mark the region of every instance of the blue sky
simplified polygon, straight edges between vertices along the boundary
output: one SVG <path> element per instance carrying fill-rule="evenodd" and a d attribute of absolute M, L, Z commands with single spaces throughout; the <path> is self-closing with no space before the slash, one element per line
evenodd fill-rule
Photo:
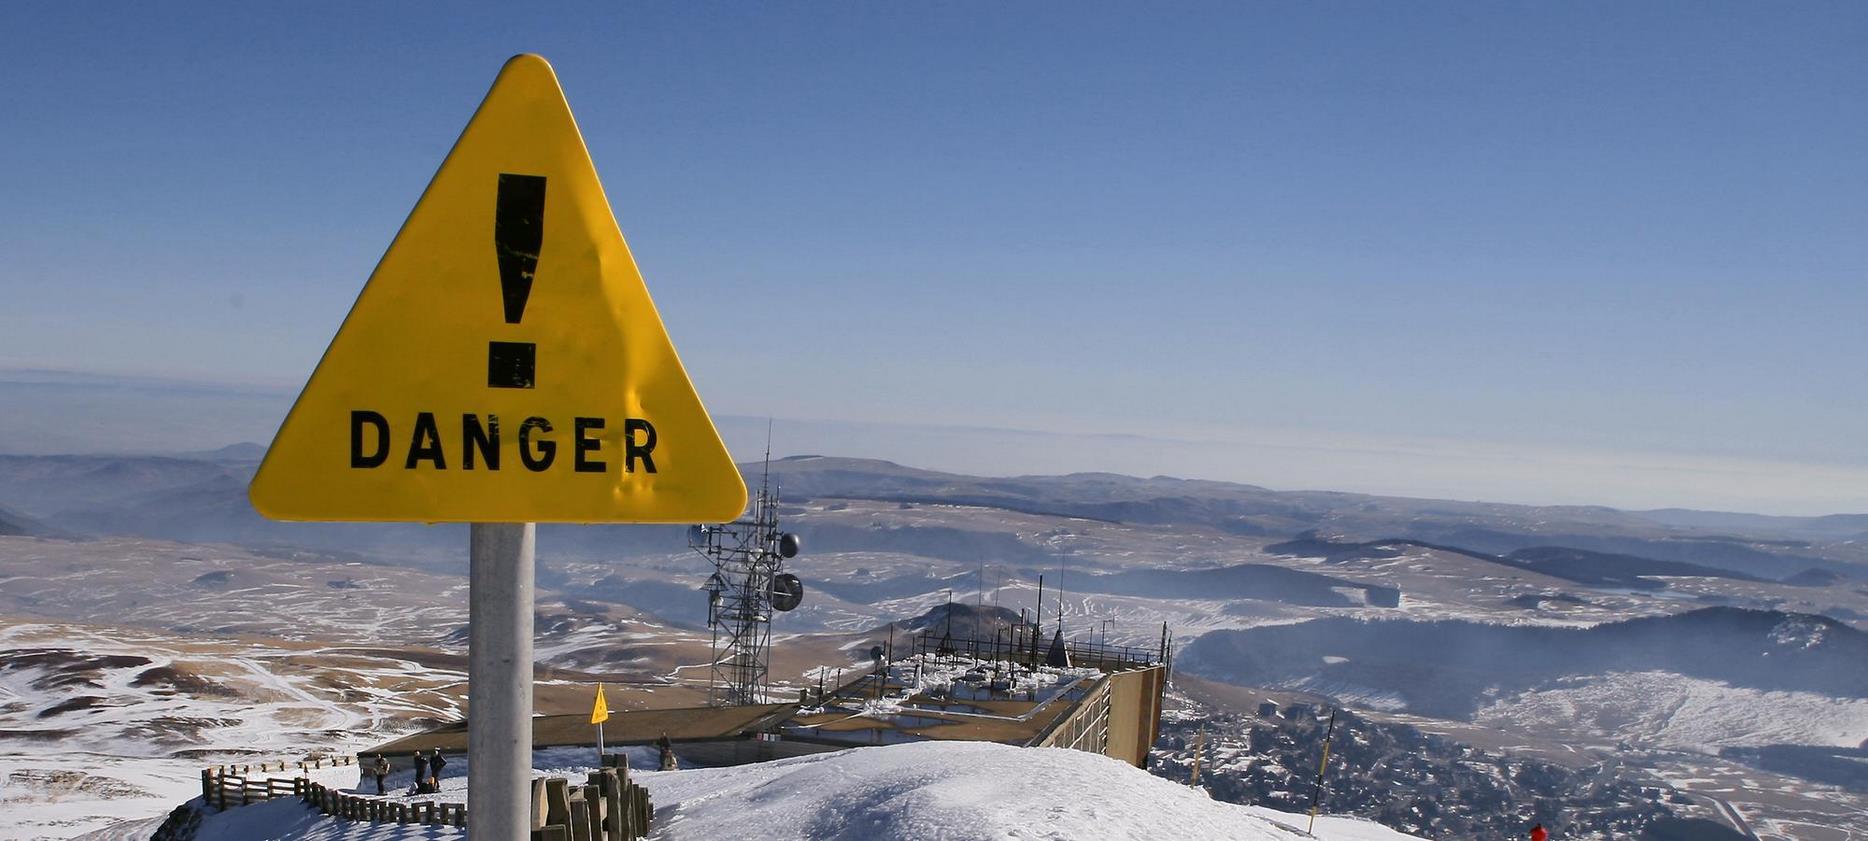
<path fill-rule="evenodd" d="M 1759 510 L 1867 510 L 1868 282 L 1868 7 L 1851 4 L 602 4 L 526 8 L 408 3 L 372 5 L 9 4 L 0 10 L 4 191 L 0 207 L 0 367 L 133 375 L 291 391 L 304 380 L 369 271 L 508 55 L 538 51 L 556 66 L 627 237 L 703 398 L 720 413 L 882 424 L 926 424 L 1315 447 L 1316 472 L 1215 452 L 1168 471 L 1274 484 L 1538 501 L 1721 505 Z M 1514 453 L 1531 461 L 1473 472 L 1470 485 L 1356 457 L 1356 452 Z M 1683 464 L 1677 480 L 1633 484 L 1602 462 Z M 1730 479 L 1713 498 L 1692 471 L 1743 464 L 1774 479 Z M 1764 488 L 1809 486 L 1819 472 L 1836 491 L 1795 499 Z M 1576 473 L 1562 489 L 1548 483 L 1554 453 Z M 943 452 L 930 447 L 900 457 L 938 468 Z M 1106 467 L 1091 446 L 1058 462 Z"/>

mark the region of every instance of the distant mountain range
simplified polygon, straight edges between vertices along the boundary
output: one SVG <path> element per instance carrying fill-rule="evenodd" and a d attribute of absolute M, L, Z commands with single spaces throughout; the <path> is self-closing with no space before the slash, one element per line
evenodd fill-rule
<path fill-rule="evenodd" d="M 1352 559 L 1400 557 L 1407 546 L 1446 552 L 1567 580 L 1594 587 L 1664 590 L 1666 584 L 1655 579 L 1670 576 L 1726 578 L 1745 581 L 1768 580 L 1731 569 L 1556 546 L 1531 547 L 1500 555 L 1416 540 L 1398 539 L 1354 542 L 1324 539 L 1310 532 L 1296 539 L 1266 546 L 1268 552 L 1298 557 L 1320 557 L 1333 562 Z M 1808 569 L 1784 580 L 1800 586 L 1827 586 L 1843 579 L 1841 575 L 1820 569 Z"/>
<path fill-rule="evenodd" d="M 1568 575 L 1628 581 L 1642 575 L 1706 575 L 1779 580 L 1817 569 L 1848 577 L 1862 577 L 1868 546 L 1842 541 L 1824 543 L 1782 536 L 1799 522 L 1811 522 L 1811 533 L 1830 531 L 1846 518 L 1762 518 L 1774 525 L 1770 535 L 1741 535 L 1663 523 L 1639 513 L 1598 507 L 1560 506 L 1541 507 L 1303 491 L 1274 491 L 1251 485 L 1160 477 L 1142 478 L 1105 474 L 987 478 L 914 469 L 879 461 L 801 455 L 772 463 L 771 474 L 789 497 L 834 498 L 982 506 L 1020 512 L 1149 525 L 1194 525 L 1242 535 L 1282 536 L 1366 544 L 1418 543 L 1532 568 L 1562 570 Z M 1616 573 L 1615 565 L 1638 560 L 1644 572 Z"/>
<path fill-rule="evenodd" d="M 1771 691 L 1803 690 L 1833 696 L 1868 699 L 1868 634 L 1826 617 L 1715 606 L 1667 616 L 1642 618 L 1582 628 L 1501 625 L 1464 621 L 1366 621 L 1327 617 L 1295 624 L 1210 632 L 1191 643 L 1177 660 L 1178 669 L 1240 685 L 1278 687 L 1300 681 L 1311 687 L 1338 686 L 1357 693 L 1396 695 L 1412 713 L 1466 719 L 1488 698 L 1554 683 L 1567 676 L 1617 672 L 1663 671 Z"/>
<path fill-rule="evenodd" d="M 0 536 L 22 536 L 39 535 L 44 528 L 31 518 L 4 508 L 0 508 Z"/>
<path fill-rule="evenodd" d="M 1067 581 L 1072 590 L 1153 598 L 1219 600 L 1258 599 L 1321 607 L 1350 607 L 1364 604 L 1377 607 L 1398 607 L 1401 592 L 1396 588 L 1362 583 L 1306 571 L 1265 564 L 1241 564 L 1221 567 L 1186 569 L 1139 569 L 1113 573 L 1076 576 Z"/>
<path fill-rule="evenodd" d="M 1780 580 L 1809 573 L 1859 580 L 1868 561 L 1868 542 L 1820 538 L 1845 532 L 1854 517 L 1706 519 L 1720 530 L 1688 524 L 1695 512 L 1640 513 L 1579 506 L 1538 507 L 1303 491 L 1286 493 L 1245 484 L 1093 473 L 1052 476 L 982 477 L 922 470 L 881 461 L 801 455 L 772 462 L 769 473 L 787 500 L 865 500 L 971 506 L 1139 525 L 1208 528 L 1225 533 L 1375 548 L 1414 541 L 1589 583 L 1639 585 L 1640 575 L 1714 575 Z M 132 535 L 177 540 L 369 553 L 459 546 L 459 529 L 405 524 L 314 525 L 268 522 L 251 509 L 244 492 L 261 452 L 254 444 L 186 456 L 0 456 L 0 505 L 10 526 L 82 534 Z M 1045 563 L 1051 550 L 1024 542 L 1014 534 L 922 527 L 868 529 L 828 525 L 810 538 L 827 550 L 898 552 L 964 562 Z M 545 527 L 555 551 L 598 557 L 683 546 L 673 527 Z M 1734 533 L 1749 524 L 1769 533 Z M 743 466 L 757 480 L 763 466 Z"/>

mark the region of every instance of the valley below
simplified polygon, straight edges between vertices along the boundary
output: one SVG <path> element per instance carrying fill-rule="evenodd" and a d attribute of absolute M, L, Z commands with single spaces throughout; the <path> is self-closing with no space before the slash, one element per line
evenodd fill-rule
<path fill-rule="evenodd" d="M 953 603 L 1027 614 L 1077 640 L 1155 648 L 1171 636 L 1175 691 L 1151 771 L 1185 783 L 1199 754 L 1202 786 L 1219 799 L 1305 811 L 1328 712 L 1342 709 L 1324 811 L 1362 815 L 1431 838 L 1485 838 L 1532 814 L 1576 837 L 1867 839 L 1868 834 L 1868 522 L 1417 500 L 1100 474 L 985 479 L 854 459 L 800 456 L 771 463 L 784 523 L 806 546 L 786 567 L 805 581 L 806 599 L 774 624 L 773 695 L 794 694 L 829 670 L 860 667 L 872 645 Z M 0 805 L 11 825 L 0 838 L 71 838 L 126 818 L 155 816 L 196 791 L 205 764 L 353 751 L 463 715 L 465 692 L 466 530 L 449 526 L 277 524 L 259 518 L 244 502 L 254 454 L 240 450 L 186 457 L 0 456 Z M 705 559 L 688 549 L 681 527 L 540 527 L 536 649 L 539 713 L 580 712 L 599 680 L 625 708 L 705 703 L 708 651 Z"/>

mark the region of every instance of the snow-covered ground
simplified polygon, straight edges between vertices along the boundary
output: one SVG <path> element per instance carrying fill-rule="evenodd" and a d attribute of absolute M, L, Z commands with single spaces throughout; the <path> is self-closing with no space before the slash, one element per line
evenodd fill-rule
<path fill-rule="evenodd" d="M 1300 837 L 1304 817 L 1212 801 L 1204 792 L 1161 779 L 1114 759 L 1079 751 L 970 742 L 926 742 L 852 750 L 747 766 L 637 775 L 656 803 L 655 840 L 674 841 L 727 838 L 810 839 L 817 841 L 864 841 L 893 838 L 1009 841 L 1028 839 L 1237 839 L 1241 841 L 1286 841 Z M 1372 823 L 1348 818 L 1322 818 L 1316 836 L 1327 841 L 1381 841 L 1409 838 Z"/>
<path fill-rule="evenodd" d="M 342 673 L 307 667 L 307 656 L 333 657 L 310 648 L 294 649 L 248 641 L 188 639 L 154 632 L 45 623 L 0 625 L 0 756 L 0 841 L 68 837 L 124 819 L 161 815 L 199 792 L 200 769 L 216 763 L 299 759 L 312 752 L 346 753 L 408 728 L 410 718 L 458 715 L 452 696 L 433 690 L 463 681 L 465 676 L 386 657 L 352 657 Z"/>
<path fill-rule="evenodd" d="M 1841 698 L 1800 691 L 1764 691 L 1663 672 L 1628 672 L 1569 679 L 1561 686 L 1517 694 L 1490 704 L 1476 713 L 1475 723 L 1524 731 L 1625 740 L 1638 745 L 1713 754 L 1723 747 L 1793 744 L 1852 747 L 1868 740 L 1868 699 Z"/>
<path fill-rule="evenodd" d="M 941 839 L 948 841 L 1064 841 L 1075 839 L 1231 839 L 1235 841 L 1297 841 L 1304 837 L 1305 816 L 1216 802 L 1202 791 L 1173 783 L 1107 757 L 1064 749 L 1029 749 L 977 742 L 928 742 L 864 748 L 738 767 L 631 773 L 650 793 L 656 808 L 652 841 L 709 841 L 744 838 L 822 841 L 879 841 L 883 839 Z M 196 841 L 442 841 L 466 836 L 462 829 L 366 824 L 320 818 L 296 801 L 289 799 L 244 807 L 208 817 Z M 1356 818 L 1322 817 L 1314 837 L 1326 841 L 1400 841 L 1411 837 Z M 464 800 L 464 777 L 444 779 L 444 798 Z M 541 754 L 535 765 L 552 766 L 566 757 Z M 582 768 L 565 768 L 560 774 L 581 779 Z"/>

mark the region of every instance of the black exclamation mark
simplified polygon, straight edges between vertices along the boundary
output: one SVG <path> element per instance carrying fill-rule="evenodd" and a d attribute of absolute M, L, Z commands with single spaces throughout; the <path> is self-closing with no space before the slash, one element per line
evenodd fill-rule
<path fill-rule="evenodd" d="M 503 296 L 505 323 L 518 324 L 522 319 L 533 282 L 541 248 L 546 182 L 545 176 L 499 174 L 494 237 Z M 533 388 L 535 384 L 536 345 L 532 343 L 490 341 L 488 352 L 488 386 L 494 388 Z"/>

